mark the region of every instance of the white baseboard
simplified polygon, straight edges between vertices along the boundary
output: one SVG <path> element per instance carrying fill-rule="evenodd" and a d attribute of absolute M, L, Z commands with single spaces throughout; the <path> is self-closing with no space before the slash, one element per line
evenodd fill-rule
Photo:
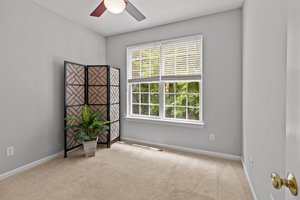
<path fill-rule="evenodd" d="M 246 167 L 243 159 L 241 159 L 245 174 L 251 191 L 252 192 L 253 200 L 258 200 L 256 195 L 255 192 L 254 188 L 252 184 L 251 180 Z"/>
<path fill-rule="evenodd" d="M 125 137 L 121 137 L 121 139 L 127 140 L 129 141 L 142 143 L 151 145 L 155 145 L 163 147 L 165 147 L 182 151 L 188 152 L 201 154 L 210 156 L 215 157 L 224 158 L 234 160 L 241 160 L 241 158 L 242 157 L 233 155 L 221 153 L 209 151 L 196 149 L 171 145 L 159 143 L 146 141 L 142 140 Z"/>
<path fill-rule="evenodd" d="M 0 181 L 14 175 L 22 172 L 39 165 L 51 160 L 59 157 L 63 155 L 63 152 L 59 152 L 59 153 L 54 154 L 41 159 L 25 165 L 12 170 L 2 174 L 0 174 Z"/>

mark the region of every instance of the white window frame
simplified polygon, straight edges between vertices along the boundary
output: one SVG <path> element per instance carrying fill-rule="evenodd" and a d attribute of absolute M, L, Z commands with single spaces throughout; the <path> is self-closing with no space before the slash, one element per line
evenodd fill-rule
<path fill-rule="evenodd" d="M 203 128 L 205 124 L 203 118 L 204 120 L 203 111 L 203 58 L 203 34 L 196 34 L 198 35 L 193 35 L 185 37 L 175 38 L 166 40 L 140 44 L 127 47 L 127 56 L 126 79 L 126 86 L 127 90 L 126 93 L 127 99 L 126 97 L 127 102 L 126 115 L 125 119 L 129 121 L 135 121 L 149 123 L 180 126 L 182 127 Z M 144 48 L 148 46 L 150 47 L 159 46 L 160 50 L 160 62 L 159 66 L 160 74 L 158 81 L 153 81 L 159 83 L 159 117 L 154 116 L 136 115 L 132 114 L 132 101 L 131 96 L 132 93 L 130 85 L 133 84 L 128 82 L 129 78 L 128 76 L 131 71 L 131 60 L 130 56 L 128 52 L 134 49 Z M 201 58 L 201 62 L 200 64 L 202 67 L 201 79 L 191 79 L 187 80 L 174 77 L 174 79 L 170 78 L 170 80 L 161 80 L 162 74 L 162 63 L 161 54 L 162 56 L 161 44 L 165 42 L 173 41 L 182 39 L 187 38 L 199 37 L 200 36 L 202 41 L 201 50 L 202 53 Z M 165 86 L 164 88 L 166 82 L 194 82 L 192 81 L 199 82 L 199 92 L 200 96 L 199 103 L 199 120 L 192 120 L 172 118 L 165 118 Z M 145 81 L 136 83 L 151 83 L 145 79 Z"/>

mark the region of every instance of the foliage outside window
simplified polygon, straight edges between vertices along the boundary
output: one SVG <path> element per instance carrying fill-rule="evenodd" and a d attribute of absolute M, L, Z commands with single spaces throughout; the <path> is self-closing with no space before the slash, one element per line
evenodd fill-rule
<path fill-rule="evenodd" d="M 151 118 L 172 121 L 194 122 L 198 123 L 203 121 L 202 116 L 202 35 L 181 38 L 137 46 L 128 47 L 127 52 L 128 64 L 127 68 L 128 98 L 128 115 L 139 118 Z"/>

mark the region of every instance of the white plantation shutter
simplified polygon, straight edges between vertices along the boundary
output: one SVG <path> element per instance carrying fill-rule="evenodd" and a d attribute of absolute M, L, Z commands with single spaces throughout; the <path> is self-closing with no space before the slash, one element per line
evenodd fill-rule
<path fill-rule="evenodd" d="M 141 82 L 146 82 L 176 80 L 202 80 L 202 68 L 203 54 L 202 50 L 203 46 L 202 35 L 194 35 L 177 39 L 168 40 L 147 44 L 129 47 L 127 49 L 127 60 L 128 72 L 127 70 L 128 83 Z"/>
<path fill-rule="evenodd" d="M 161 80 L 200 80 L 202 72 L 202 35 L 197 35 L 173 40 L 163 41 L 161 44 L 162 74 Z"/>
<path fill-rule="evenodd" d="M 142 46 L 133 47 L 129 47 L 127 50 L 128 62 L 128 81 L 129 83 L 138 82 L 144 82 L 159 81 L 160 71 L 160 48 L 157 43 L 153 44 L 150 44 Z"/>

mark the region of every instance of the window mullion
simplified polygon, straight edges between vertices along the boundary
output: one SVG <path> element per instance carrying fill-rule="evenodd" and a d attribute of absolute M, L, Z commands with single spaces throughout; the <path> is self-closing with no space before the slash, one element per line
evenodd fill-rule
<path fill-rule="evenodd" d="M 186 83 L 186 121 L 188 118 L 188 80 Z"/>
<path fill-rule="evenodd" d="M 128 111 L 126 112 L 130 113 L 131 116 L 132 114 L 132 104 L 133 106 L 132 101 L 132 95 L 131 84 L 128 84 L 127 86 L 128 94 L 129 92 L 127 104 Z"/>
<path fill-rule="evenodd" d="M 159 84 L 159 116 L 161 119 L 165 118 L 165 108 L 164 95 L 165 91 L 164 90 L 164 84 L 165 83 L 161 82 Z"/>
<path fill-rule="evenodd" d="M 142 103 L 141 98 L 142 95 L 141 90 L 141 85 L 139 82 L 139 115 L 141 115 L 141 107 Z"/>
<path fill-rule="evenodd" d="M 151 94 L 150 87 L 151 83 L 148 83 L 148 116 L 151 116 L 151 108 L 150 110 L 151 106 L 149 105 L 151 105 L 150 98 Z"/>
<path fill-rule="evenodd" d="M 174 119 L 176 119 L 176 113 L 177 99 L 177 93 L 176 86 L 176 82 L 173 82 L 174 86 Z"/>
<path fill-rule="evenodd" d="M 202 122 L 203 118 L 203 85 L 202 87 L 203 83 L 202 78 L 200 82 L 199 80 L 199 84 L 202 84 L 200 85 L 199 86 L 199 109 L 200 107 L 199 112 L 199 120 L 201 120 Z"/>
<path fill-rule="evenodd" d="M 165 93 L 164 90 L 164 83 L 162 81 L 163 69 L 162 51 L 161 42 L 159 45 L 159 115 L 160 119 L 166 118 L 165 117 L 165 110 L 164 93 Z"/>

